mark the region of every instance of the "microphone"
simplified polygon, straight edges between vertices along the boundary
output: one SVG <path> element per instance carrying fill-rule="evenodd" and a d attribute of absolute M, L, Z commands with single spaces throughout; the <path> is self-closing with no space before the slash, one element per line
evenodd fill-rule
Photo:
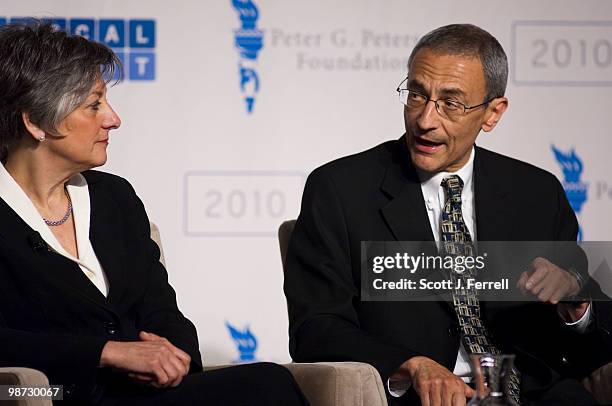
<path fill-rule="evenodd" d="M 47 250 L 48 250 L 48 246 L 44 240 L 41 236 L 39 232 L 36 231 L 27 236 L 28 243 L 34 252 L 38 254 Z"/>

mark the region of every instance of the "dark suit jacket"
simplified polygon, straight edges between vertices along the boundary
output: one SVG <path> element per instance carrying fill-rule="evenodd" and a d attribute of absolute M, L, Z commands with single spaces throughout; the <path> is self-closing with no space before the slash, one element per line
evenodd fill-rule
<path fill-rule="evenodd" d="M 177 307 L 174 289 L 168 284 L 167 272 L 159 261 L 160 253 L 158 246 L 150 238 L 149 222 L 142 203 L 129 183 L 120 177 L 95 171 L 82 173 L 88 181 L 91 207 L 90 240 L 107 278 L 109 288 L 108 297 L 104 297 L 75 263 L 56 253 L 48 251 L 39 234 L 30 227 L 0 198 L 0 366 L 18 366 L 36 368 L 47 374 L 51 383 L 64 385 L 64 397 L 70 399 L 90 399 L 103 393 L 105 383 L 114 372 L 98 368 L 102 348 L 108 340 L 137 341 L 139 331 L 144 330 L 164 336 L 192 357 L 191 372 L 202 370 L 196 331 L 192 323 L 184 317 Z"/>
<path fill-rule="evenodd" d="M 430 357 L 452 371 L 456 361 L 460 340 L 455 312 L 447 302 L 366 302 L 360 300 L 361 241 L 429 241 L 434 240 L 419 182 L 403 137 L 361 153 L 334 161 L 313 171 L 306 183 L 299 217 L 289 245 L 285 268 L 285 291 L 288 302 L 290 327 L 290 353 L 295 361 L 302 362 L 351 360 L 369 363 L 377 369 L 384 381 L 408 358 L 418 355 Z M 477 236 L 479 241 L 575 241 L 578 229 L 577 221 L 559 182 L 552 174 L 528 164 L 476 147 L 474 163 L 474 188 Z M 534 376 L 533 390 L 548 386 L 560 375 L 577 375 L 609 359 L 611 314 L 598 311 L 599 302 L 594 304 L 597 321 L 607 327 L 579 337 L 562 326 L 554 307 L 535 303 L 510 307 L 482 302 L 482 314 L 491 332 L 500 342 L 504 351 L 518 354 L 517 363 L 522 370 Z M 571 345 L 572 340 L 588 340 L 594 353 L 587 357 L 582 347 Z"/>

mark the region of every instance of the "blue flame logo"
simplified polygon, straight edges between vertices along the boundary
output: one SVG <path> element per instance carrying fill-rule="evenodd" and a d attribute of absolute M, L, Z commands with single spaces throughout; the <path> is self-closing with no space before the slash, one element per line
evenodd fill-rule
<path fill-rule="evenodd" d="M 241 25 L 239 29 L 234 30 L 235 42 L 235 46 L 239 53 L 240 60 L 238 64 L 240 80 L 240 87 L 246 106 L 247 113 L 252 114 L 256 95 L 259 92 L 260 82 L 256 68 L 258 54 L 263 46 L 263 32 L 256 27 L 259 16 L 259 10 L 252 0 L 232 0 L 232 4 L 239 17 Z"/>
<path fill-rule="evenodd" d="M 574 147 L 567 153 L 562 152 L 553 145 L 551 147 L 557 161 L 560 166 L 564 176 L 563 186 L 565 190 L 568 200 L 573 210 L 578 214 L 581 212 L 582 208 L 588 197 L 588 184 L 580 180 L 584 167 L 582 161 L 576 154 Z M 582 229 L 579 230 L 578 240 L 582 241 Z"/>
<path fill-rule="evenodd" d="M 234 342 L 239 353 L 239 358 L 233 362 L 238 363 L 248 363 L 257 361 L 255 355 L 257 348 L 257 340 L 248 326 L 242 331 L 233 326 L 228 322 L 226 322 L 226 326 Z"/>

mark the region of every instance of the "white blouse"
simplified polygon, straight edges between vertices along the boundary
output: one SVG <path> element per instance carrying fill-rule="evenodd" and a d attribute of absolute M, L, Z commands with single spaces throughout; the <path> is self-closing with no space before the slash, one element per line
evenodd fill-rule
<path fill-rule="evenodd" d="M 0 163 L 0 197 L 33 229 L 38 232 L 49 247 L 59 254 L 77 263 L 82 271 L 105 297 L 108 293 L 108 281 L 95 253 L 89 237 L 90 219 L 90 199 L 88 185 L 85 178 L 80 174 L 74 176 L 67 182 L 67 190 L 72 202 L 77 246 L 78 258 L 68 253 L 61 245 L 28 196 L 8 172 Z"/>

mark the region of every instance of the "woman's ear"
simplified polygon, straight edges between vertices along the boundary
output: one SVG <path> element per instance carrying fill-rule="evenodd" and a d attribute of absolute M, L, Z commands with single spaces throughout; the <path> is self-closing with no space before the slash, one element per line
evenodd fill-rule
<path fill-rule="evenodd" d="M 36 140 L 40 142 L 44 141 L 46 137 L 46 132 L 35 124 L 30 121 L 29 115 L 27 112 L 23 112 L 22 117 L 24 124 L 26 128 L 32 137 Z"/>

